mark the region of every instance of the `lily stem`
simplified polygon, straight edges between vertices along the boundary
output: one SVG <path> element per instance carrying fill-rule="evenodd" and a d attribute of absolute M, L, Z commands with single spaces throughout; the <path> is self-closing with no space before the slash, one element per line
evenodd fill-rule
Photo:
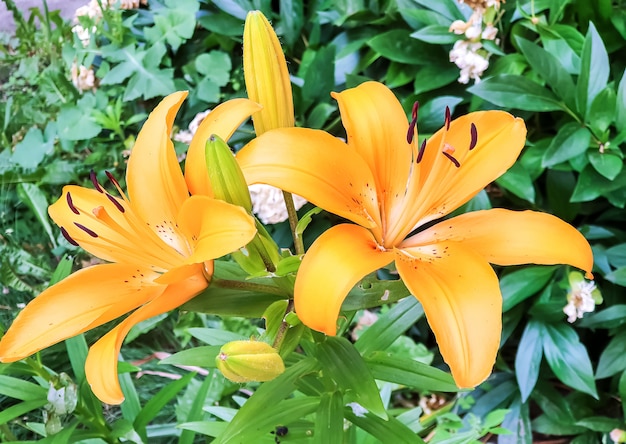
<path fill-rule="evenodd" d="M 252 291 L 280 296 L 289 299 L 290 295 L 282 289 L 275 286 L 242 281 L 214 278 L 212 280 L 212 285 L 221 288 L 238 289 L 236 290 Z"/>
<path fill-rule="evenodd" d="M 283 318 L 283 320 L 280 325 L 273 343 L 273 348 L 280 351 L 280 348 L 284 340 L 286 333 L 290 326 Z M 285 316 L 293 310 L 294 306 L 293 299 L 290 299 L 287 306 L 285 310 Z"/>
<path fill-rule="evenodd" d="M 283 190 L 283 194 L 288 214 L 288 217 L 294 243 L 295 251 L 297 255 L 301 255 L 305 253 L 302 238 L 298 235 L 297 230 L 298 218 L 293 200 L 292 194 Z"/>

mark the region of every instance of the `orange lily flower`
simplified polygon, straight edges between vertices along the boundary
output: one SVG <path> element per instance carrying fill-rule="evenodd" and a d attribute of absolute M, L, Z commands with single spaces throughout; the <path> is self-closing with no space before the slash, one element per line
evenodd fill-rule
<path fill-rule="evenodd" d="M 190 196 L 170 138 L 174 118 L 186 95 L 184 91 L 167 96 L 152 112 L 140 132 L 128 162 L 127 172 L 128 198 L 115 179 L 107 173 L 120 196 L 113 196 L 91 174 L 95 190 L 72 185 L 64 187 L 62 197 L 49 208 L 49 213 L 69 242 L 110 263 L 97 265 L 82 269 L 44 291 L 21 311 L 0 342 L 0 361 L 5 362 L 17 361 L 51 345 L 113 320 L 127 313 L 132 313 L 95 343 L 90 349 L 85 365 L 87 379 L 97 397 L 108 404 L 120 404 L 124 399 L 117 376 L 118 357 L 123 340 L 132 327 L 142 321 L 180 306 L 208 287 L 213 271 L 213 260 L 242 247 L 252 239 L 256 232 L 254 221 L 242 208 L 211 198 L 209 189 L 206 195 Z M 206 133 L 221 133 L 221 137 L 228 137 L 256 106 L 251 107 L 245 102 L 226 103 L 212 112 L 192 144 L 203 144 Z M 229 116 L 238 115 L 225 126 L 222 118 L 226 109 Z M 193 183 L 192 175 L 186 179 Z"/>
<path fill-rule="evenodd" d="M 526 130 L 522 120 L 502 111 L 475 112 L 451 121 L 448 113 L 444 127 L 418 148 L 415 108 L 407 135 L 406 115 L 392 92 L 381 83 L 367 82 L 357 87 L 335 94 L 347 134 L 347 144 L 323 131 L 300 128 L 285 128 L 264 133 L 241 150 L 237 157 L 249 183 L 264 182 L 300 195 L 317 205 L 355 223 L 336 225 L 320 236 L 306 253 L 296 278 L 295 289 L 295 306 L 298 316 L 307 326 L 330 335 L 336 334 L 336 322 L 342 303 L 350 289 L 366 275 L 394 261 L 399 274 L 411 292 L 422 304 L 443 356 L 458 386 L 464 388 L 477 386 L 490 374 L 500 342 L 502 300 L 497 277 L 490 264 L 507 265 L 528 263 L 547 264 L 569 264 L 587 271 L 589 278 L 593 260 L 590 246 L 577 230 L 554 216 L 538 212 L 497 209 L 473 212 L 438 221 L 469 200 L 514 163 L 524 145 Z"/>

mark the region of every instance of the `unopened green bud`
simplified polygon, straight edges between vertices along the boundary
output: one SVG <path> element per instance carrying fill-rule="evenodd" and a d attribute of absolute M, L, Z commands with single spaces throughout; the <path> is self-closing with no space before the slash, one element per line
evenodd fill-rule
<path fill-rule="evenodd" d="M 213 133 L 208 139 L 205 146 L 205 156 L 209 178 L 215 198 L 221 200 L 243 207 L 249 214 L 253 210 L 249 191 L 243 174 L 236 160 L 234 155 L 225 141 Z"/>
<path fill-rule="evenodd" d="M 285 370 L 284 364 L 276 349 L 264 342 L 260 341 L 234 341 L 226 344 L 220 349 L 220 352 L 216 358 L 216 365 L 225 377 L 231 381 L 241 383 L 255 381 L 261 382 L 271 380 L 282 374 Z"/>

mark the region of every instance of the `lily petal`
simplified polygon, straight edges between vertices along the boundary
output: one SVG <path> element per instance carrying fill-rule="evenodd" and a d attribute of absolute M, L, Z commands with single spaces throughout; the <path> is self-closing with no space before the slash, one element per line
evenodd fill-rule
<path fill-rule="evenodd" d="M 278 38 L 266 17 L 259 11 L 252 11 L 247 14 L 244 28 L 243 43 L 243 64 L 246 87 L 249 98 L 263 106 L 263 110 L 253 116 L 253 121 L 256 134 L 260 135 L 269 130 L 274 129 L 294 126 L 294 111 L 290 78 L 284 54 Z"/>
<path fill-rule="evenodd" d="M 110 404 L 120 404 L 124 399 L 119 382 L 117 370 L 118 357 L 124 339 L 132 327 L 142 321 L 174 309 L 188 301 L 205 289 L 208 284 L 202 273 L 202 266 L 198 265 L 196 274 L 186 280 L 167 286 L 161 294 L 136 310 L 119 324 L 100 339 L 90 348 L 85 365 L 87 379 L 95 395 L 104 402 Z"/>
<path fill-rule="evenodd" d="M 491 263 L 502 265 L 514 265 L 530 263 L 539 264 L 567 264 L 586 271 L 588 279 L 592 279 L 593 254 L 590 245 L 581 233 L 569 224 L 550 214 L 532 211 L 514 211 L 503 209 L 492 209 L 467 213 L 439 223 L 405 240 L 403 246 L 417 245 L 447 240 L 460 241 L 466 246 L 482 256 Z"/>
<path fill-rule="evenodd" d="M 257 232 L 254 220 L 243 208 L 215 199 L 204 196 L 192 196 L 184 203 L 178 216 L 179 226 L 186 237 L 194 242 L 192 246 L 193 253 L 187 260 L 187 264 L 200 263 L 226 255 L 244 246 L 252 240 Z"/>
<path fill-rule="evenodd" d="M 366 275 L 390 263 L 393 259 L 393 252 L 381 250 L 370 231 L 356 225 L 348 224 L 341 224 L 333 227 L 323 233 L 313 244 L 304 257 L 296 278 L 294 293 L 295 310 L 301 321 L 310 328 L 332 335 L 336 334 L 336 324 L 342 303 L 351 288 Z"/>
<path fill-rule="evenodd" d="M 181 251 L 184 241 L 177 233 L 174 220 L 182 204 L 189 194 L 175 152 L 170 136 L 175 116 L 186 96 L 187 92 L 178 92 L 165 97 L 151 113 L 141 129 L 128 161 L 126 179 L 130 201 L 142 220 L 146 221 L 170 246 Z"/>
<path fill-rule="evenodd" d="M 323 131 L 301 128 L 285 128 L 267 132 L 254 139 L 236 155 L 248 184 L 265 183 L 301 196 L 326 210 L 366 227 L 380 226 L 380 222 L 374 178 L 367 164 L 360 155 L 338 139 Z"/>
<path fill-rule="evenodd" d="M 420 173 L 412 184 L 405 200 L 407 204 L 400 225 L 404 224 L 408 230 L 404 235 L 408 234 L 415 227 L 446 215 L 469 200 L 487 185 L 505 172 L 515 162 L 525 144 L 526 128 L 523 120 L 502 111 L 482 111 L 468 114 L 458 118 L 451 122 L 449 130 L 444 127 L 436 133 L 428 140 L 422 161 L 418 164 Z M 451 154 L 460 164 L 459 168 L 441 152 L 453 150 Z M 470 150 L 472 143 L 472 124 L 475 124 L 476 143 L 474 148 Z"/>
<path fill-rule="evenodd" d="M 263 108 L 258 104 L 245 98 L 237 98 L 225 102 L 214 108 L 200 124 L 189 146 L 185 164 L 185 178 L 190 194 L 213 196 L 207 170 L 205 156 L 205 145 L 210 136 L 214 134 L 227 141 L 242 123 L 254 113 Z"/>
<path fill-rule="evenodd" d="M 163 271 L 180 264 L 184 257 L 168 245 L 134 213 L 133 207 L 126 202 L 107 193 L 77 186 L 65 186 L 61 197 L 48 208 L 49 215 L 65 232 L 73 240 L 90 253 L 102 259 L 113 262 L 142 264 L 151 266 L 158 271 Z"/>
<path fill-rule="evenodd" d="M 20 360 L 44 348 L 108 322 L 157 297 L 165 290 L 165 286 L 152 283 L 159 274 L 133 265 L 115 264 L 102 264 L 80 270 L 42 292 L 21 311 L 0 341 L 0 362 L 10 362 Z"/>
<path fill-rule="evenodd" d="M 348 89 L 340 93 L 330 93 L 338 102 L 343 124 L 346 130 L 348 145 L 356 150 L 367 163 L 375 178 L 379 202 L 384 202 L 384 208 L 392 208 L 394 202 L 404 197 L 411 165 L 412 152 L 404 127 L 408 128 L 406 115 L 400 103 L 390 89 L 378 82 L 366 82 L 354 88 Z"/>
<path fill-rule="evenodd" d="M 488 377 L 495 361 L 500 341 L 502 299 L 496 274 L 486 260 L 461 244 L 453 242 L 440 243 L 396 250 L 396 264 L 398 272 L 409 290 L 423 305 L 427 319 L 433 331 L 443 357 L 450 368 L 456 384 L 461 388 L 475 387 Z"/>

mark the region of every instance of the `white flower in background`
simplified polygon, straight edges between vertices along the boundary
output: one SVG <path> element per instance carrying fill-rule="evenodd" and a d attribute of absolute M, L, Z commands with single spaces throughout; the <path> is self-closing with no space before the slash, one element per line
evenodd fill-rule
<path fill-rule="evenodd" d="M 91 37 L 97 30 L 96 26 L 86 28 L 80 24 L 80 17 L 87 17 L 95 24 L 104 16 L 98 0 L 90 0 L 88 3 L 76 9 L 74 14 L 72 32 L 77 35 L 85 47 L 89 45 Z M 113 8 L 128 9 L 135 9 L 142 5 L 147 5 L 147 0 L 101 0 L 102 7 L 105 9 Z"/>
<path fill-rule="evenodd" d="M 581 273 L 577 272 L 571 272 L 569 278 L 570 290 L 567 295 L 567 305 L 563 308 L 563 312 L 568 316 L 567 321 L 571 323 L 583 317 L 584 313 L 594 312 L 596 304 L 602 303 L 602 296 L 593 281 L 586 281 Z"/>
<path fill-rule="evenodd" d="M 206 111 L 198 113 L 190 123 L 187 130 L 181 130 L 174 134 L 173 139 L 176 141 L 188 144 L 190 143 L 192 139 L 200 124 L 204 119 L 210 112 L 212 110 L 206 110 Z"/>
<path fill-rule="evenodd" d="M 93 69 L 86 67 L 82 65 L 78 66 L 76 62 L 73 62 L 71 69 L 71 74 L 72 82 L 77 89 L 81 92 L 83 92 L 87 90 L 91 90 L 95 91 L 97 84 L 96 78 Z"/>
<path fill-rule="evenodd" d="M 254 184 L 249 186 L 250 194 L 254 212 L 263 224 L 274 224 L 288 220 L 288 215 L 282 191 L 278 188 L 269 185 L 261 184 Z M 296 210 L 301 208 L 307 201 L 303 198 L 296 195 L 292 195 Z"/>
<path fill-rule="evenodd" d="M 472 42 L 464 40 L 460 40 L 455 43 L 453 48 L 450 53 L 450 61 L 455 63 L 460 70 L 459 82 L 464 84 L 468 83 L 470 79 L 474 79 L 476 83 L 480 82 L 480 77 L 489 65 L 488 58 L 489 54 L 485 50 L 481 51 L 483 45 L 479 42 Z"/>

